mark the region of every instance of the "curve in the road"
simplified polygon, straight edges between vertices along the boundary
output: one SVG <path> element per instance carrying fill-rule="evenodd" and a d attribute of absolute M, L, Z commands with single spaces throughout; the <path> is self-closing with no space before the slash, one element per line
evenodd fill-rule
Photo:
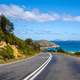
<path fill-rule="evenodd" d="M 48 65 L 52 58 L 52 54 L 48 54 L 51 56 L 46 60 L 48 61 L 46 61 L 36 70 L 29 75 L 25 78 L 22 80 L 33 80 L 42 72 L 44 68 Z"/>

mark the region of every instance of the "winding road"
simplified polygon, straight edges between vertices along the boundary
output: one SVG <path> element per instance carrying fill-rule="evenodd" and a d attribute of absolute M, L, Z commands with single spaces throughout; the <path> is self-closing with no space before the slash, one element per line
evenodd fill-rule
<path fill-rule="evenodd" d="M 76 57 L 67 56 L 62 54 L 58 55 L 57 54 L 53 54 L 53 58 L 52 59 L 48 65 L 35 79 L 36 80 L 80 80 L 80 58 L 77 59 Z"/>
<path fill-rule="evenodd" d="M 80 58 L 79 58 L 68 56 L 61 54 L 57 55 L 59 54 L 52 54 L 52 58 L 48 65 L 42 70 L 42 72 L 33 80 L 80 80 Z M 49 54 L 45 52 L 46 53 L 41 53 L 38 55 L 30 59 L 15 63 L 6 65 L 0 65 L 0 80 L 22 80 L 29 75 L 38 68 L 49 58 Z"/>
<path fill-rule="evenodd" d="M 34 71 L 40 66 L 49 58 L 49 54 L 48 53 L 44 54 L 46 53 L 40 53 L 40 54 L 30 59 L 26 59 L 19 62 L 11 63 L 13 64 L 0 65 L 0 80 L 22 80 L 27 76 Z"/>

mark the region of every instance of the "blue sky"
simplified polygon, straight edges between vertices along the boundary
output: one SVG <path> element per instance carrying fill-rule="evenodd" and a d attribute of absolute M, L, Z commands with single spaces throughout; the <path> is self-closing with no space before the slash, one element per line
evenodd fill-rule
<path fill-rule="evenodd" d="M 34 39 L 35 40 L 43 39 L 52 40 L 80 40 L 80 0 L 0 0 L 0 14 L 3 14 L 7 16 L 14 24 L 15 29 L 14 33 L 19 37 L 23 39 L 30 38 Z"/>

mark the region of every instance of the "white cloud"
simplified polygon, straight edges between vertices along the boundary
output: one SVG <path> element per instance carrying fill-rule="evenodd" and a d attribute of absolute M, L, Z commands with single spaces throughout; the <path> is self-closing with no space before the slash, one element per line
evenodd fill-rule
<path fill-rule="evenodd" d="M 26 11 L 24 7 L 22 7 L 15 5 L 8 5 L 0 4 L 0 13 L 1 13 L 7 16 L 18 18 L 23 19 L 29 21 L 30 20 L 31 22 L 31 20 L 43 22 L 48 21 L 54 21 L 58 19 L 60 17 L 58 15 L 46 13 L 41 13 L 37 10 L 32 9 L 34 10 L 31 11 L 27 10 Z"/>
<path fill-rule="evenodd" d="M 48 13 L 42 13 L 37 9 L 33 9 L 30 11 L 31 10 L 26 10 L 26 7 L 25 6 L 11 5 L 0 4 L 0 15 L 3 14 L 10 17 L 21 19 L 28 21 L 36 21 L 41 22 L 54 21 L 58 20 L 69 21 L 75 21 L 80 22 L 80 16 L 64 15 L 61 15 L 57 13 L 50 13 L 52 14 Z"/>
<path fill-rule="evenodd" d="M 70 15 L 65 15 L 67 16 L 63 16 L 62 19 L 62 20 L 67 21 L 73 21 L 74 17 L 73 17 Z"/>
<path fill-rule="evenodd" d="M 75 20 L 80 22 L 80 16 L 77 16 L 74 18 Z"/>
<path fill-rule="evenodd" d="M 80 22 L 80 16 L 76 16 L 66 15 L 67 16 L 63 16 L 62 19 L 64 21 L 73 21 Z"/>

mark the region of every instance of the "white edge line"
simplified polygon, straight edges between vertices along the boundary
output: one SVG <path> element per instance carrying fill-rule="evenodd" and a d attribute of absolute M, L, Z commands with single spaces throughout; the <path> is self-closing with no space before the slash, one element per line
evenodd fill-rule
<path fill-rule="evenodd" d="M 33 77 L 29 80 L 34 80 L 34 78 L 36 78 L 43 70 L 48 64 L 50 62 L 51 58 L 50 58 L 48 62 L 47 61 L 46 65 L 44 65 Z"/>
<path fill-rule="evenodd" d="M 42 71 L 48 64 L 52 58 L 52 55 L 50 54 L 49 53 L 50 57 L 46 60 L 48 61 L 46 61 L 37 69 L 25 78 L 22 80 L 33 80 L 36 76 L 40 74 L 41 71 L 42 73 Z"/>

